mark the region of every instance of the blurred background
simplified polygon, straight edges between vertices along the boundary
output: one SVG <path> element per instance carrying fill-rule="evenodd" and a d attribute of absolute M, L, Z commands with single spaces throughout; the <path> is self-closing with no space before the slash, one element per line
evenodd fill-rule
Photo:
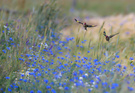
<path fill-rule="evenodd" d="M 127 14 L 133 12 L 135 12 L 135 8 L 134 6 L 135 0 L 63 0 L 65 1 L 61 0 L 57 0 L 57 4 L 59 5 L 60 9 L 62 9 L 64 13 L 68 14 L 71 13 L 71 14 L 78 13 L 78 15 L 83 16 L 85 16 L 87 14 L 97 16 L 103 16 L 112 15 L 116 15 L 121 13 L 122 14 Z M 41 4 L 49 2 L 49 0 L 0 0 L 0 10 L 3 10 L 8 11 L 8 10 L 16 12 L 27 12 L 31 10 L 31 11 L 35 8 L 41 5 Z"/>
<path fill-rule="evenodd" d="M 135 11 L 135 7 L 134 6 L 135 0 L 67 0 L 69 1 L 65 0 L 64 2 L 60 1 L 63 3 L 60 3 L 63 8 L 67 11 L 70 10 L 71 12 L 73 8 L 74 9 L 76 10 L 89 12 L 102 16 L 111 15 L 115 15 L 120 13 L 125 14 L 132 12 L 134 12 Z"/>

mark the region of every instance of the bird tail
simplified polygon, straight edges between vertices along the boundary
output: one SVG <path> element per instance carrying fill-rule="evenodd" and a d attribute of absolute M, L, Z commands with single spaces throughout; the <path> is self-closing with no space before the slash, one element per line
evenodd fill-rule
<path fill-rule="evenodd" d="M 120 33 L 115 33 L 117 34 L 113 34 L 116 35 Z"/>
<path fill-rule="evenodd" d="M 98 25 L 92 25 L 92 27 L 96 27 Z"/>
<path fill-rule="evenodd" d="M 75 21 L 79 23 L 80 22 L 76 20 L 78 19 L 74 19 Z"/>
<path fill-rule="evenodd" d="M 87 27 L 96 27 L 98 25 L 87 25 Z"/>

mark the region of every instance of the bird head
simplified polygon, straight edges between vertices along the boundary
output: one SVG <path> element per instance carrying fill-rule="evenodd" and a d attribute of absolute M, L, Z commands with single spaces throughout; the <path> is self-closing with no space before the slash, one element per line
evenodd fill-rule
<path fill-rule="evenodd" d="M 86 23 L 83 24 L 86 25 Z"/>
<path fill-rule="evenodd" d="M 107 38 L 108 38 L 107 34 L 106 37 Z"/>
<path fill-rule="evenodd" d="M 106 32 L 104 31 L 103 35 L 104 33 L 104 36 L 106 36 Z"/>

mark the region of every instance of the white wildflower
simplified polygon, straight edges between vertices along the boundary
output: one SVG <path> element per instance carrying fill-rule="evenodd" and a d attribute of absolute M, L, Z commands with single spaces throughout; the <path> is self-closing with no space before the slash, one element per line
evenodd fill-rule
<path fill-rule="evenodd" d="M 74 86 L 71 86 L 71 88 L 74 88 Z"/>
<path fill-rule="evenodd" d="M 79 77 L 80 80 L 84 79 L 82 78 L 84 77 Z"/>
<path fill-rule="evenodd" d="M 86 74 L 85 72 L 85 76 L 88 76 L 87 72 Z"/>
<path fill-rule="evenodd" d="M 43 45 L 43 43 L 40 44 Z"/>
<path fill-rule="evenodd" d="M 93 85 L 95 85 L 95 82 L 93 82 Z"/>
<path fill-rule="evenodd" d="M 4 28 L 6 28 L 8 27 L 4 25 Z"/>
<path fill-rule="evenodd" d="M 90 86 L 87 81 L 85 84 L 85 86 Z"/>
<path fill-rule="evenodd" d="M 56 79 L 53 79 L 54 82 L 56 82 Z"/>
<path fill-rule="evenodd" d="M 59 89 L 63 90 L 63 87 L 60 86 Z"/>
<path fill-rule="evenodd" d="M 45 48 L 48 48 L 48 46 L 46 42 L 45 44 Z"/>

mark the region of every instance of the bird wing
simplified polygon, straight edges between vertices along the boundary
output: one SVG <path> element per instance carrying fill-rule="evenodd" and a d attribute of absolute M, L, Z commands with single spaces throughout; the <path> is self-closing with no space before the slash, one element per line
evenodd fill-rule
<path fill-rule="evenodd" d="M 83 24 L 83 23 L 79 21 L 78 22 L 76 18 L 75 20 L 76 22 L 82 24 Z"/>
<path fill-rule="evenodd" d="M 116 35 L 120 33 L 115 33 L 117 34 L 111 35 L 108 37 L 111 38 Z"/>
<path fill-rule="evenodd" d="M 85 25 L 88 27 L 96 27 L 98 25 Z"/>

